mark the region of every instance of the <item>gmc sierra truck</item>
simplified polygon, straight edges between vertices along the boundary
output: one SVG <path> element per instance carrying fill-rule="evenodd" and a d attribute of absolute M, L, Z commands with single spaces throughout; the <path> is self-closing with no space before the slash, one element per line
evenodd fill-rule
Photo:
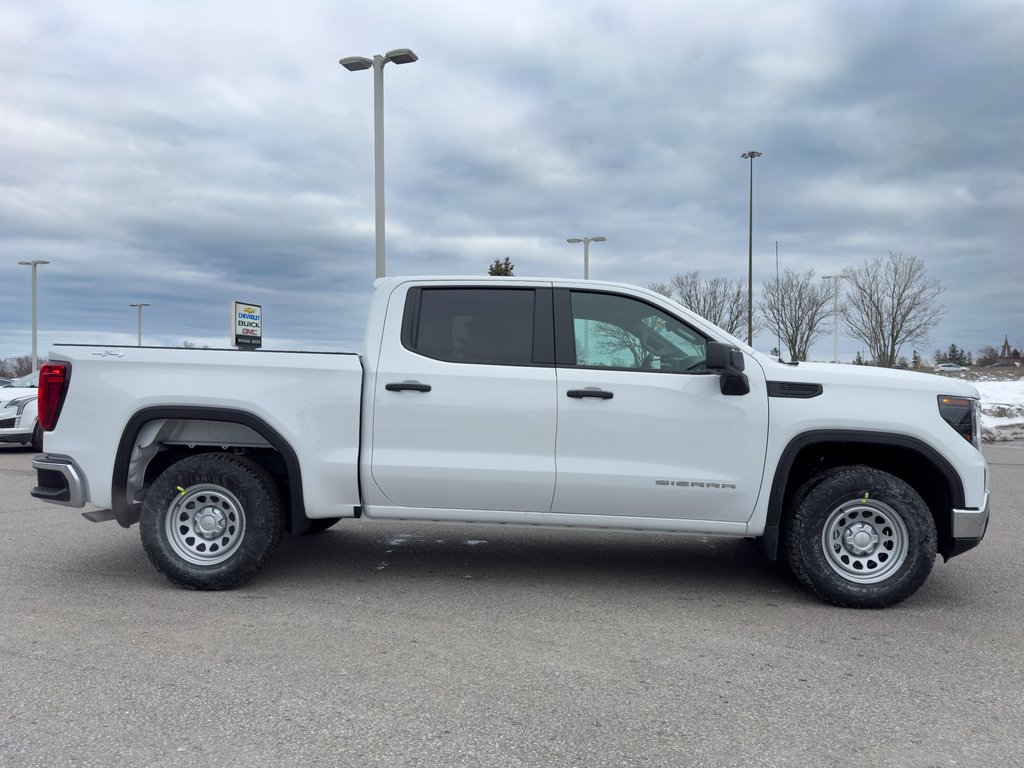
<path fill-rule="evenodd" d="M 830 364 L 790 364 L 762 355 L 677 303 L 643 288 L 592 281 L 510 278 L 395 278 L 376 281 L 361 354 L 56 345 L 41 372 L 38 407 L 45 452 L 32 461 L 38 478 L 33 497 L 72 507 L 99 507 L 83 513 L 89 520 L 139 524 L 143 546 L 154 566 L 175 584 L 192 589 L 229 589 L 250 579 L 269 559 L 283 534 L 319 533 L 343 518 L 473 523 L 692 534 L 758 539 L 767 558 L 785 560 L 801 583 L 822 600 L 849 607 L 884 607 L 908 598 L 927 580 L 937 553 L 948 560 L 980 543 L 989 519 L 988 467 L 980 450 L 979 393 L 966 382 L 922 373 Z"/>

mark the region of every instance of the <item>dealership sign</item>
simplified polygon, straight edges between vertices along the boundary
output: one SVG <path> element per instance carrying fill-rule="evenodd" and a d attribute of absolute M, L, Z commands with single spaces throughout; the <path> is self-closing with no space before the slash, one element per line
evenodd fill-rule
<path fill-rule="evenodd" d="M 262 345 L 262 308 L 258 305 L 234 301 L 233 306 L 232 320 L 233 338 L 233 345 L 240 348 L 259 349 Z"/>

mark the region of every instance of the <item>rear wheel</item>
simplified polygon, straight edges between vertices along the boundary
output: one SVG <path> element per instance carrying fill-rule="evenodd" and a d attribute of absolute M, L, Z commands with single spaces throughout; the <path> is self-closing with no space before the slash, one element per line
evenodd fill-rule
<path fill-rule="evenodd" d="M 933 565 L 937 544 L 935 524 L 927 505 L 907 483 L 883 471 L 866 467 L 848 467 L 828 471 L 810 480 L 797 494 L 784 530 L 784 539 L 788 562 L 795 575 L 812 592 L 828 602 L 845 607 L 881 608 L 898 603 L 913 594 L 927 578 Z"/>
<path fill-rule="evenodd" d="M 258 572 L 270 558 L 279 543 L 284 525 L 280 493 L 272 478 L 262 467 L 243 457 L 226 454 L 202 454 L 181 460 L 164 471 L 152 485 L 143 504 L 140 523 L 142 541 L 147 555 L 156 568 L 174 583 L 187 588 L 203 590 L 229 589 L 242 584 Z"/>
<path fill-rule="evenodd" d="M 31 447 L 38 452 L 43 452 L 43 431 L 40 424 L 37 422 L 33 430 L 31 441 Z"/>

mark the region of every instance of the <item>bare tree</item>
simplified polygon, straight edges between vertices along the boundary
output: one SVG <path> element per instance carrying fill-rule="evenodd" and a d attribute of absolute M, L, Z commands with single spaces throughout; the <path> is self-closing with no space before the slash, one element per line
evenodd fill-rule
<path fill-rule="evenodd" d="M 730 281 L 725 278 L 719 277 L 702 280 L 698 270 L 676 275 L 669 283 L 649 283 L 650 289 L 674 300 L 733 335 L 738 336 L 745 333 L 747 317 L 747 293 L 743 280 Z"/>
<path fill-rule="evenodd" d="M 978 366 L 988 366 L 993 364 L 999 360 L 1000 356 L 1000 352 L 990 345 L 982 348 L 978 353 L 976 359 Z"/>
<path fill-rule="evenodd" d="M 832 287 L 816 279 L 814 269 L 801 273 L 787 268 L 783 275 L 764 284 L 759 308 L 764 328 L 777 334 L 788 348 L 792 361 L 806 361 L 809 350 L 816 340 L 832 327 L 828 325 L 828 320 L 834 320 Z"/>
<path fill-rule="evenodd" d="M 878 258 L 859 267 L 845 270 L 843 275 L 847 288 L 847 300 L 841 312 L 849 334 L 865 343 L 878 366 L 891 367 L 896 360 L 903 344 L 927 341 L 929 332 L 939 322 L 946 308 L 937 301 L 944 289 L 939 280 L 928 276 L 923 262 L 915 256 L 891 251 L 886 258 Z"/>
<path fill-rule="evenodd" d="M 0 375 L 9 378 L 19 378 L 26 375 L 32 371 L 32 359 L 30 355 L 24 355 L 20 356 L 7 358 L 0 360 Z M 38 361 L 40 365 L 46 361 L 45 357 L 40 356 Z"/>

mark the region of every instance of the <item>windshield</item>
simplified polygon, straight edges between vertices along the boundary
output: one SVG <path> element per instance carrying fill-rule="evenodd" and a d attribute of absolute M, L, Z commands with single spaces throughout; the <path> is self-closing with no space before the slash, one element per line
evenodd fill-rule
<path fill-rule="evenodd" d="M 38 371 L 14 380 L 10 384 L 4 386 L 27 388 L 38 387 L 39 373 Z"/>

